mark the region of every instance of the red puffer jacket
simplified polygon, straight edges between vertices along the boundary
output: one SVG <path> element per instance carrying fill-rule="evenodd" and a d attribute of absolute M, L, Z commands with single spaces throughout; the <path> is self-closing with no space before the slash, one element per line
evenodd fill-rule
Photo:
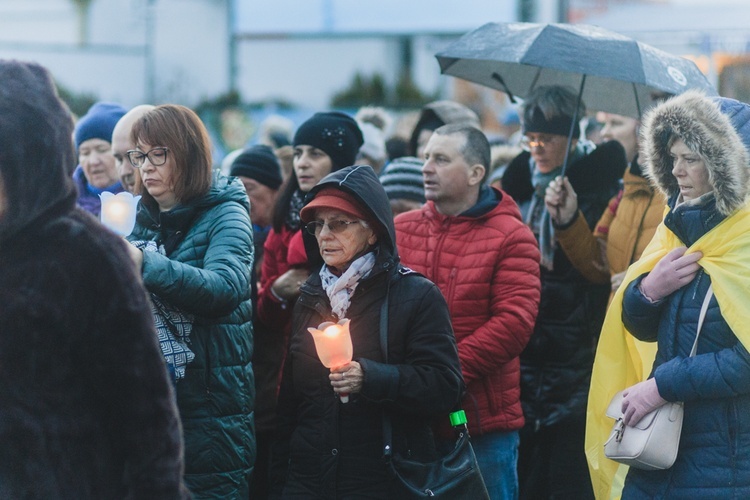
<path fill-rule="evenodd" d="M 291 317 L 292 309 L 291 305 L 281 301 L 271 293 L 271 285 L 283 274 L 291 268 L 300 267 L 307 267 L 307 260 L 300 230 L 294 231 L 283 225 L 281 232 L 271 230 L 264 244 L 264 253 L 257 309 L 259 318 L 265 325 L 288 333 L 291 326 Z"/>
<path fill-rule="evenodd" d="M 539 253 L 535 237 L 522 220 L 515 202 L 506 194 L 494 190 L 481 198 L 480 204 L 491 204 L 483 214 L 474 217 L 465 215 L 447 216 L 438 213 L 431 201 L 420 210 L 406 213 L 396 217 L 397 243 L 402 262 L 407 266 L 421 273 L 438 285 L 448 303 L 467 392 L 462 404 L 468 416 L 470 432 L 475 435 L 496 431 L 509 431 L 521 428 L 524 422 L 520 399 L 520 355 L 533 331 L 540 298 Z"/>

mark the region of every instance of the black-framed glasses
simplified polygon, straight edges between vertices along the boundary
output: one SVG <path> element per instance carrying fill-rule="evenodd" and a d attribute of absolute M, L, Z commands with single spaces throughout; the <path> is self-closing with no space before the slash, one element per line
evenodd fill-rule
<path fill-rule="evenodd" d="M 145 153 L 137 150 L 128 150 L 126 154 L 131 165 L 136 168 L 141 168 L 146 158 L 148 158 L 149 162 L 154 166 L 159 166 L 164 165 L 167 159 L 167 154 L 169 150 L 167 147 L 156 147 Z"/>
<path fill-rule="evenodd" d="M 306 224 L 305 229 L 310 235 L 318 236 L 322 231 L 323 226 L 327 225 L 330 232 L 334 234 L 342 233 L 349 225 L 359 223 L 359 220 L 348 221 L 344 220 L 333 220 L 328 222 L 318 221 L 313 221 Z"/>

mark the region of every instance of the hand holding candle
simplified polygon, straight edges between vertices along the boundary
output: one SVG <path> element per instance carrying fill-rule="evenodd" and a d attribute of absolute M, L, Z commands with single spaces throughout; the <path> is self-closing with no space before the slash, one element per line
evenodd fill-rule
<path fill-rule="evenodd" d="M 142 196 L 134 196 L 127 192 L 121 192 L 116 195 L 109 192 L 104 192 L 99 195 L 101 200 L 101 210 L 100 217 L 102 224 L 117 234 L 124 237 L 128 236 L 132 232 L 135 225 L 135 220 L 138 202 Z"/>
<path fill-rule="evenodd" d="M 335 370 L 340 372 L 339 369 L 351 363 L 353 354 L 353 350 L 349 328 L 350 321 L 346 318 L 337 323 L 327 322 L 321 324 L 317 329 L 313 328 L 308 328 L 314 339 L 316 350 L 322 364 L 333 372 Z M 343 404 L 348 402 L 348 394 L 344 393 L 340 393 L 340 398 Z M 339 382 L 345 378 L 342 371 L 342 377 Z"/>

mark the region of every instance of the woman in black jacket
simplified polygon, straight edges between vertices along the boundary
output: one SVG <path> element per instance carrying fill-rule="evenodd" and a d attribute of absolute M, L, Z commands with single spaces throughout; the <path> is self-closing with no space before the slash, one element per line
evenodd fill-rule
<path fill-rule="evenodd" d="M 293 333 L 284 372 L 278 406 L 278 440 L 274 447 L 272 467 L 273 490 L 284 498 L 383 498 L 395 491 L 383 459 L 382 423 L 384 411 L 392 417 L 394 452 L 424 461 L 437 458 L 430 423 L 447 416 L 460 400 L 463 383 L 447 306 L 438 288 L 423 277 L 399 266 L 389 201 L 374 171 L 368 166 L 352 166 L 326 176 L 309 194 L 300 216 L 306 224 L 305 243 L 313 273 L 303 285 L 293 315 Z M 308 328 L 349 318 L 354 355 L 351 363 L 331 371 L 320 363 Z M 381 305 L 388 298 L 388 364 L 384 363 L 379 340 Z M 343 403 L 337 395 L 349 394 L 349 402 Z"/>

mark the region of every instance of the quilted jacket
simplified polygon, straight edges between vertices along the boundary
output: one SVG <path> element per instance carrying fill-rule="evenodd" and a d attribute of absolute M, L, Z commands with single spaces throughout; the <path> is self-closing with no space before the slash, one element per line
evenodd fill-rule
<path fill-rule="evenodd" d="M 666 199 L 662 193 L 654 189 L 644 177 L 626 171 L 623 177 L 623 189 L 613 198 L 597 223 L 592 233 L 581 211 L 572 224 L 556 231 L 557 239 L 570 261 L 583 276 L 595 283 L 610 283 L 610 276 L 627 270 L 628 266 L 638 259 L 651 239 L 664 214 Z M 600 241 L 606 243 L 606 250 L 602 252 Z"/>
<path fill-rule="evenodd" d="M 462 403 L 467 414 L 471 434 L 515 430 L 523 427 L 524 419 L 520 403 L 519 372 L 519 356 L 531 335 L 539 301 L 539 253 L 534 236 L 521 220 L 519 210 L 509 195 L 487 187 L 477 204 L 488 209 L 481 215 L 446 216 L 439 213 L 431 200 L 421 209 L 399 215 L 396 219 L 397 240 L 402 263 L 423 274 L 437 285 L 447 300 L 458 346 L 458 351 L 467 392 Z"/>
<path fill-rule="evenodd" d="M 135 228 L 129 240 L 153 240 L 165 245 L 166 255 L 145 251 L 142 270 L 143 280 L 148 290 L 183 311 L 196 316 L 189 344 L 195 355 L 194 361 L 187 366 L 185 378 L 176 383 L 177 400 L 183 425 L 185 444 L 185 480 L 195 498 L 247 498 L 247 487 L 255 457 L 255 441 L 253 427 L 254 385 L 251 361 L 253 348 L 252 309 L 250 299 L 250 277 L 253 261 L 252 229 L 249 217 L 249 203 L 242 184 L 235 178 L 230 179 L 217 174 L 210 190 L 205 196 L 189 204 L 180 205 L 167 212 L 160 212 L 140 203 Z"/>

